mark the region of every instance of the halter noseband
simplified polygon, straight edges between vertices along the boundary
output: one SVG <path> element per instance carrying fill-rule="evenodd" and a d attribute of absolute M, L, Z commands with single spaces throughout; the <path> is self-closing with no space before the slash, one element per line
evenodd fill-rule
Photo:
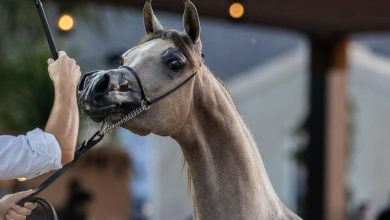
<path fill-rule="evenodd" d="M 177 86 L 162 95 L 159 96 L 155 98 L 151 98 L 151 99 L 146 97 L 145 91 L 141 81 L 137 73 L 132 67 L 128 66 L 121 66 L 117 69 L 126 69 L 130 71 L 130 73 L 132 73 L 135 78 L 140 89 L 141 97 L 141 101 L 138 107 L 134 109 L 131 111 L 121 119 L 120 120 L 113 123 L 109 123 L 105 120 L 102 121 L 100 127 L 99 131 L 101 135 L 103 135 L 113 130 L 114 128 L 119 126 L 136 117 L 143 112 L 149 109 L 151 105 L 152 104 L 157 102 L 161 100 L 171 94 L 177 90 L 192 79 L 197 73 L 198 69 L 201 67 L 203 62 L 201 62 L 199 68 L 192 74 L 186 79 Z M 92 74 L 97 72 L 99 71 L 95 71 L 90 73 L 88 74 Z"/>
<path fill-rule="evenodd" d="M 140 89 L 142 101 L 140 102 L 144 102 L 149 105 L 155 103 L 171 94 L 181 87 L 193 78 L 197 73 L 197 71 L 196 71 L 190 76 L 185 80 L 177 86 L 170 90 L 164 94 L 158 97 L 150 99 L 146 97 L 144 89 L 142 85 L 142 83 L 137 73 L 132 67 L 128 66 L 121 66 L 118 68 L 124 68 L 130 71 L 136 79 L 138 85 Z"/>

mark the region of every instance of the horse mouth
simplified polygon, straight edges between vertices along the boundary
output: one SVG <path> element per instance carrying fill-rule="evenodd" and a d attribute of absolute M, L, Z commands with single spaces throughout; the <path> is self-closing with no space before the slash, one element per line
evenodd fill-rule
<path fill-rule="evenodd" d="M 142 97 L 142 88 L 138 86 L 137 82 L 131 73 L 125 69 L 114 69 L 110 70 L 104 70 L 91 72 L 84 75 L 78 87 L 79 102 L 85 114 L 97 123 L 104 121 L 110 123 L 114 123 L 120 120 L 141 105 Z"/>
<path fill-rule="evenodd" d="M 128 114 L 135 109 L 141 105 L 137 103 L 121 103 L 119 104 L 111 104 L 109 105 L 96 107 L 88 109 L 84 109 L 84 111 L 93 121 L 98 122 L 106 121 L 112 123 L 114 123 L 120 120 Z"/>

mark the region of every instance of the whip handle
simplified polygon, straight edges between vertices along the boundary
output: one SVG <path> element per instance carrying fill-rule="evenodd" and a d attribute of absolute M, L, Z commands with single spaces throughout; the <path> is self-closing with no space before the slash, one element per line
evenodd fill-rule
<path fill-rule="evenodd" d="M 41 0 L 36 0 L 35 2 L 44 30 L 50 49 L 52 56 L 52 57 L 54 60 L 58 59 L 58 54 L 52 34 L 49 26 L 48 23 L 45 12 L 43 8 L 43 4 L 42 4 Z"/>

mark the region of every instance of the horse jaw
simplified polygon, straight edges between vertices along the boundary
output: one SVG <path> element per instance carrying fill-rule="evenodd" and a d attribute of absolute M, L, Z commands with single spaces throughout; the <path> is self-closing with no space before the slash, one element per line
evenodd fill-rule
<path fill-rule="evenodd" d="M 121 126 L 123 128 L 135 134 L 142 136 L 146 136 L 150 134 L 151 132 L 151 131 L 144 129 L 143 130 L 141 126 L 137 126 L 133 124 L 130 122 L 127 123 Z"/>

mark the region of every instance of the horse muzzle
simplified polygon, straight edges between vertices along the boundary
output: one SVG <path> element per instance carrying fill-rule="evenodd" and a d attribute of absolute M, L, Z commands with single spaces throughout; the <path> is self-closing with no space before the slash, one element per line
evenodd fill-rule
<path fill-rule="evenodd" d="M 134 76 L 125 69 L 118 69 L 95 71 L 84 74 L 78 86 L 78 94 L 81 107 L 85 113 L 95 121 L 99 122 L 107 118 L 114 120 L 121 117 L 140 105 L 142 100 L 141 89 Z"/>

